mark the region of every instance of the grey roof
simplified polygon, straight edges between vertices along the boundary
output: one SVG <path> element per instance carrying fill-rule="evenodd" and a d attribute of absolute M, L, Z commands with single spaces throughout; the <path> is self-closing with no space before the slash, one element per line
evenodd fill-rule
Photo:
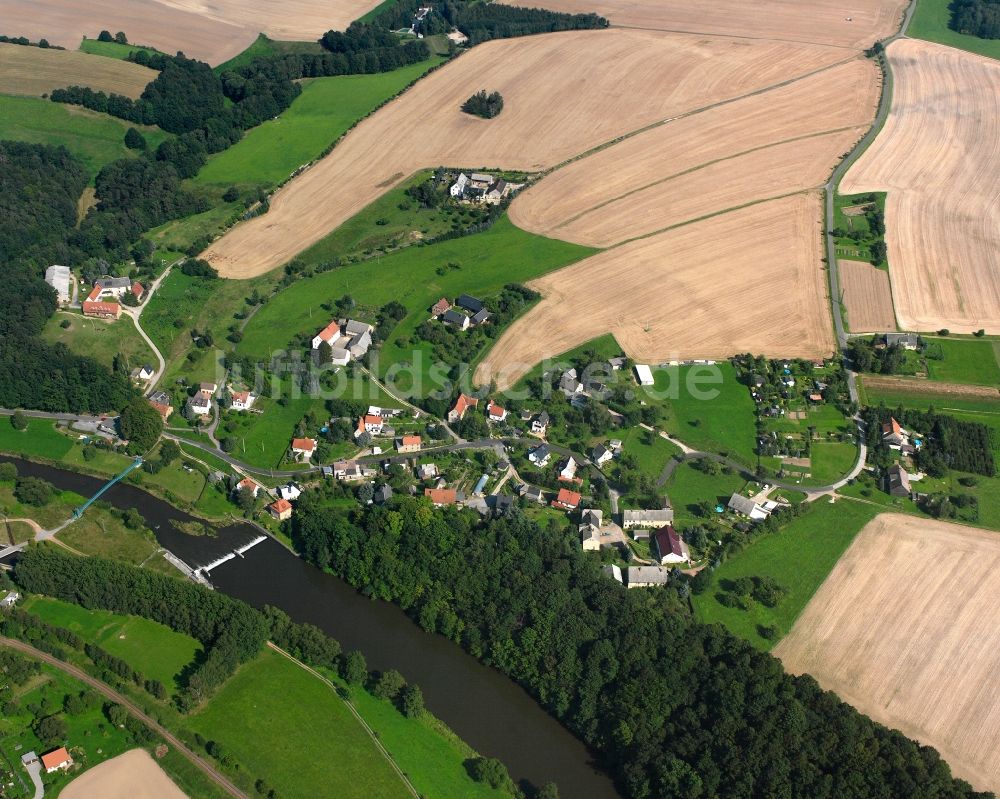
<path fill-rule="evenodd" d="M 348 319 L 344 327 L 346 335 L 356 335 L 370 332 L 372 326 L 363 322 Z"/>
<path fill-rule="evenodd" d="M 543 410 L 535 417 L 535 421 L 540 425 L 547 426 L 550 420 L 550 417 L 547 411 Z"/>
<path fill-rule="evenodd" d="M 488 319 L 490 315 L 488 311 L 484 308 L 474 314 L 471 321 L 475 324 L 480 324 L 484 322 Z"/>
<path fill-rule="evenodd" d="M 133 285 L 131 279 L 127 277 L 102 277 L 95 281 L 95 285 L 105 289 L 129 288 Z"/>
<path fill-rule="evenodd" d="M 891 492 L 895 489 L 902 489 L 907 492 L 911 491 L 909 476 L 906 470 L 898 464 L 895 464 L 887 470 L 887 491 Z"/>
<path fill-rule="evenodd" d="M 468 318 L 467 316 L 453 309 L 448 309 L 442 316 L 442 320 L 447 323 L 454 324 L 461 326 L 467 324 Z"/>
<path fill-rule="evenodd" d="M 752 499 L 744 496 L 738 493 L 734 493 L 731 497 L 728 503 L 728 507 L 735 512 L 748 516 L 757 508 L 757 503 Z"/>
<path fill-rule="evenodd" d="M 470 179 L 477 182 L 493 182 L 493 175 L 486 173 L 482 173 L 474 172 L 470 174 Z"/>
<path fill-rule="evenodd" d="M 542 444 L 530 451 L 529 454 L 534 460 L 544 460 L 550 453 L 548 446 L 544 444 Z"/>
<path fill-rule="evenodd" d="M 64 301 L 69 300 L 70 278 L 70 267 L 59 265 L 51 265 L 46 269 L 45 276 L 45 281 L 55 289 L 59 300 Z"/>
<path fill-rule="evenodd" d="M 456 303 L 459 306 L 473 313 L 477 313 L 483 309 L 484 305 L 482 301 L 476 298 L 466 294 L 462 294 L 457 298 Z"/>
<path fill-rule="evenodd" d="M 886 344 L 893 345 L 911 346 L 915 347 L 919 345 L 919 336 L 915 333 L 886 333 Z"/>
<path fill-rule="evenodd" d="M 149 396 L 149 400 L 160 404 L 169 405 L 171 400 L 171 396 L 164 391 L 157 391 Z"/>
<path fill-rule="evenodd" d="M 383 484 L 376 489 L 373 496 L 373 502 L 380 504 L 386 502 L 393 496 L 392 488 L 388 484 Z"/>
<path fill-rule="evenodd" d="M 605 455 L 612 454 L 610 449 L 606 448 L 603 444 L 598 444 L 593 451 L 593 456 L 594 460 L 598 460 L 602 459 Z"/>
<path fill-rule="evenodd" d="M 627 568 L 627 580 L 629 584 L 638 583 L 645 584 L 649 583 L 659 585 L 665 585 L 669 580 L 670 570 L 665 568 L 653 566 L 636 566 Z"/>
<path fill-rule="evenodd" d="M 649 510 L 635 509 L 622 511 L 622 515 L 623 525 L 658 523 L 666 524 L 672 522 L 674 517 L 674 512 L 672 508 L 663 508 L 665 509 Z"/>

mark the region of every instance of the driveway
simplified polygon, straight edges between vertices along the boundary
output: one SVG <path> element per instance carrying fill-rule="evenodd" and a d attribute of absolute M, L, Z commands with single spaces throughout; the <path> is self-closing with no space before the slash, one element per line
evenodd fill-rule
<path fill-rule="evenodd" d="M 41 777 L 41 770 L 42 768 L 40 760 L 36 760 L 32 763 L 24 766 L 28 773 L 35 788 L 34 795 L 34 799 L 41 799 L 44 795 L 44 786 Z"/>

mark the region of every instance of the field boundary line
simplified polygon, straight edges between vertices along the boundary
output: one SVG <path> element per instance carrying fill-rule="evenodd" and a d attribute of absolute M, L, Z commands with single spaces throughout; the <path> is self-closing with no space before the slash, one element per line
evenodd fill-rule
<path fill-rule="evenodd" d="M 784 38 L 767 36 L 751 36 L 714 32 L 696 31 L 635 25 L 629 25 L 612 23 L 608 28 L 615 28 L 696 36 L 755 41 L 765 41 L 806 45 L 836 49 L 848 50 L 856 53 L 862 52 L 864 48 L 855 46 Z"/>
<path fill-rule="evenodd" d="M 294 663 L 327 685 L 334 693 L 347 707 L 369 736 L 376 747 L 389 763 L 407 789 L 415 799 L 420 799 L 420 795 L 410 781 L 408 776 L 402 770 L 382 743 L 375 732 L 368 724 L 349 700 L 341 696 L 333 682 L 313 668 L 296 658 L 288 652 L 269 640 L 266 645 L 271 649 Z"/>

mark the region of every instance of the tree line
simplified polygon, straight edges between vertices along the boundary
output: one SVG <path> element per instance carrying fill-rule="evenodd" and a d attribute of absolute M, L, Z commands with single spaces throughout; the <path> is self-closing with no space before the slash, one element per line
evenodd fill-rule
<path fill-rule="evenodd" d="M 960 33 L 987 39 L 995 39 L 1000 38 L 1000 2 L 996 0 L 955 0 L 950 4 L 951 14 L 949 26 Z"/>
<path fill-rule="evenodd" d="M 954 778 L 936 752 L 873 722 L 818 686 L 812 678 L 787 675 L 777 660 L 719 628 L 691 620 L 675 590 L 630 591 L 601 575 L 598 567 L 561 528 L 542 528 L 516 511 L 500 519 L 480 520 L 477 514 L 452 509 L 433 509 L 424 499 L 396 498 L 391 505 L 337 511 L 308 491 L 300 498 L 292 529 L 295 546 L 308 560 L 343 577 L 370 596 L 397 603 L 426 631 L 441 633 L 524 686 L 539 703 L 593 748 L 629 799 L 729 796 L 838 797 L 987 797 Z"/>

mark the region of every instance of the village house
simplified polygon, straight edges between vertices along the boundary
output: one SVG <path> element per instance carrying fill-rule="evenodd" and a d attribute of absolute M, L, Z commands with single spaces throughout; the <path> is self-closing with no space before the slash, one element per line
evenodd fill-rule
<path fill-rule="evenodd" d="M 451 196 L 456 199 L 460 199 L 464 197 L 466 189 L 469 183 L 469 178 L 464 172 L 459 174 L 459 175 L 455 182 L 451 186 L 449 192 Z"/>
<path fill-rule="evenodd" d="M 550 420 L 549 414 L 543 410 L 531 420 L 531 433 L 545 436 Z"/>
<path fill-rule="evenodd" d="M 382 484 L 376 488 L 373 497 L 374 504 L 382 505 L 387 503 L 392 498 L 393 494 L 392 488 L 387 484 Z"/>
<path fill-rule="evenodd" d="M 657 530 L 653 539 L 658 557 L 661 565 L 690 562 L 690 554 L 688 546 L 674 529 L 671 523 Z"/>
<path fill-rule="evenodd" d="M 473 314 L 477 313 L 484 309 L 484 303 L 479 299 L 466 294 L 461 294 L 456 300 L 456 305 Z"/>
<path fill-rule="evenodd" d="M 242 411 L 249 410 L 253 405 L 257 397 L 250 390 L 242 391 L 235 391 L 229 386 L 230 401 L 230 408 L 235 411 Z"/>
<path fill-rule="evenodd" d="M 65 747 L 60 747 L 47 753 L 41 754 L 41 760 L 42 766 L 47 774 L 51 774 L 57 771 L 63 771 L 67 770 L 74 765 L 74 761 Z"/>
<path fill-rule="evenodd" d="M 421 436 L 416 434 L 408 434 L 396 439 L 395 442 L 395 447 L 398 453 L 407 453 L 419 451 L 421 449 L 422 441 Z"/>
<path fill-rule="evenodd" d="M 45 272 L 45 282 L 52 286 L 55 290 L 57 294 L 57 302 L 60 304 L 66 304 L 70 301 L 71 295 L 70 289 L 71 285 L 71 271 L 69 267 L 60 265 L 50 265 Z"/>
<path fill-rule="evenodd" d="M 454 309 L 449 309 L 441 317 L 442 322 L 456 327 L 461 330 L 467 330 L 470 326 L 471 322 L 469 316 Z"/>
<path fill-rule="evenodd" d="M 89 297 L 82 304 L 82 312 L 84 316 L 92 318 L 111 319 L 117 320 L 120 316 L 121 312 L 121 306 L 117 303 L 94 300 Z"/>
<path fill-rule="evenodd" d="M 569 482 L 577 480 L 576 473 L 579 465 L 572 456 L 568 456 L 565 462 L 562 466 L 559 473 L 559 480 Z"/>
<path fill-rule="evenodd" d="M 890 417 L 889 422 L 882 424 L 882 441 L 888 445 L 891 449 L 899 449 L 905 444 L 909 443 L 907 431 L 901 427 L 894 417 Z"/>
<path fill-rule="evenodd" d="M 451 308 L 451 301 L 442 296 L 431 308 L 431 315 L 434 317 L 438 317 Z"/>
<path fill-rule="evenodd" d="M 487 406 L 488 420 L 496 423 L 503 422 L 508 417 L 508 411 L 500 406 L 495 401 L 491 399 Z"/>
<path fill-rule="evenodd" d="M 255 499 L 256 499 L 262 487 L 252 479 L 248 477 L 245 477 L 236 484 L 235 492 L 238 492 L 244 490 L 249 491 Z"/>
<path fill-rule="evenodd" d="M 448 422 L 453 423 L 462 420 L 466 412 L 470 408 L 474 408 L 478 406 L 478 398 L 470 397 L 461 392 L 453 407 L 448 413 Z"/>
<path fill-rule="evenodd" d="M 417 477 L 421 480 L 426 480 L 434 478 L 439 475 L 439 471 L 437 465 L 433 463 L 427 463 L 425 464 L 420 464 L 417 468 Z"/>
<path fill-rule="evenodd" d="M 616 564 L 607 564 L 600 569 L 603 575 L 620 583 L 623 583 L 623 576 L 621 568 Z"/>
<path fill-rule="evenodd" d="M 571 397 L 583 391 L 583 384 L 579 381 L 577 371 L 574 367 L 564 372 L 560 379 L 559 387 L 566 397 Z"/>
<path fill-rule="evenodd" d="M 887 333 L 885 337 L 886 346 L 899 346 L 907 350 L 919 350 L 921 345 L 920 337 L 914 333 Z"/>
<path fill-rule="evenodd" d="M 614 453 L 602 444 L 598 444 L 594 449 L 592 453 L 592 460 L 598 467 L 613 459 Z"/>
<path fill-rule="evenodd" d="M 188 407 L 191 413 L 196 415 L 203 416 L 211 413 L 211 395 L 200 390 L 188 399 Z"/>
<path fill-rule="evenodd" d="M 583 511 L 581 518 L 581 523 L 578 528 L 581 535 L 581 543 L 583 551 L 599 551 L 601 547 L 600 534 L 600 529 L 603 523 L 603 512 L 599 509 L 588 509 Z"/>
<path fill-rule="evenodd" d="M 150 380 L 156 372 L 151 365 L 145 364 L 132 370 L 129 377 L 136 382 L 144 382 Z"/>
<path fill-rule="evenodd" d="M 334 462 L 333 467 L 333 478 L 347 482 L 355 482 L 374 476 L 376 472 L 372 469 L 367 469 L 354 461 L 342 460 Z"/>
<path fill-rule="evenodd" d="M 727 507 L 732 511 L 740 515 L 755 521 L 761 521 L 767 518 L 771 512 L 771 508 L 756 502 L 754 499 L 746 497 L 738 493 L 734 493 L 729 500 Z"/>
<path fill-rule="evenodd" d="M 629 589 L 636 588 L 641 588 L 654 587 L 666 585 L 669 581 L 670 570 L 657 566 L 632 566 L 627 569 L 627 586 Z"/>
<path fill-rule="evenodd" d="M 291 482 L 285 485 L 279 486 L 277 490 L 279 498 L 290 501 L 296 500 L 300 497 L 302 492 L 299 486 Z"/>
<path fill-rule="evenodd" d="M 636 509 L 622 511 L 622 528 L 627 529 L 638 527 L 657 529 L 671 524 L 674 518 L 674 510 L 670 507 L 652 510 Z"/>
<path fill-rule="evenodd" d="M 527 500 L 541 504 L 544 500 L 543 492 L 539 487 L 527 484 L 522 484 L 518 490 L 519 496 Z"/>
<path fill-rule="evenodd" d="M 480 325 L 486 323 L 490 317 L 490 313 L 484 308 L 474 314 L 471 318 L 471 325 Z"/>
<path fill-rule="evenodd" d="M 19 592 L 12 590 L 5 590 L 0 597 L 0 609 L 8 609 L 14 606 L 20 598 Z"/>
<path fill-rule="evenodd" d="M 282 521 L 289 519 L 293 513 L 293 508 L 289 501 L 280 497 L 279 499 L 267 506 L 267 510 L 275 520 Z"/>
<path fill-rule="evenodd" d="M 383 432 L 384 422 L 382 416 L 372 415 L 366 415 L 359 418 L 358 426 L 354 434 L 355 439 L 363 433 L 368 433 L 372 435 L 379 435 Z"/>
<path fill-rule="evenodd" d="M 551 455 L 548 445 L 541 444 L 528 452 L 528 460 L 540 468 L 545 467 L 549 462 Z"/>
<path fill-rule="evenodd" d="M 129 293 L 140 301 L 145 291 L 143 286 L 127 277 L 115 277 L 105 276 L 96 280 L 94 285 L 97 295 L 94 299 L 111 297 L 120 298 Z"/>
<path fill-rule="evenodd" d="M 887 471 L 884 480 L 884 486 L 885 492 L 891 496 L 900 497 L 909 497 L 911 493 L 911 487 L 909 474 L 900 464 L 893 464 Z"/>
<path fill-rule="evenodd" d="M 430 500 L 434 506 L 439 507 L 456 504 L 458 497 L 455 489 L 441 488 L 426 488 L 423 495 Z"/>
<path fill-rule="evenodd" d="M 552 507 L 570 511 L 575 510 L 579 505 L 582 499 L 582 495 L 580 493 L 563 488 L 561 488 L 558 493 L 557 497 L 551 501 Z"/>
<path fill-rule="evenodd" d="M 293 438 L 290 447 L 292 455 L 300 461 L 307 461 L 311 459 L 317 447 L 317 440 L 312 438 Z"/>
<path fill-rule="evenodd" d="M 171 405 L 156 401 L 151 398 L 147 400 L 151 406 L 157 411 L 157 412 L 165 424 L 175 409 Z"/>
<path fill-rule="evenodd" d="M 343 366 L 352 360 L 360 360 L 366 355 L 372 343 L 371 334 L 374 328 L 370 324 L 350 319 L 332 321 L 311 340 L 312 350 L 319 351 L 324 343 L 331 348 L 330 359 L 333 364 Z"/>
<path fill-rule="evenodd" d="M 210 396 L 210 397 L 214 397 L 218 390 L 217 384 L 208 382 L 200 382 L 198 390 Z"/>

